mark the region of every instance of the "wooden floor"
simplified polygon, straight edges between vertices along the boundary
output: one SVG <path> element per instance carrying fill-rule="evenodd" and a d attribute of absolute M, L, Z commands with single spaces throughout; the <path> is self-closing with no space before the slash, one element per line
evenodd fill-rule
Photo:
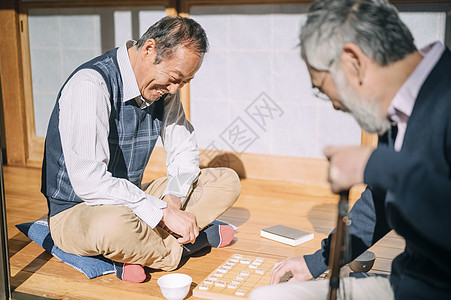
<path fill-rule="evenodd" d="M 201 256 L 191 258 L 177 271 L 190 275 L 193 279 L 192 289 L 231 255 L 237 253 L 280 259 L 284 257 L 311 253 L 318 249 L 321 241 L 335 225 L 337 197 L 324 188 L 308 186 L 284 182 L 243 179 L 241 195 L 235 205 L 220 218 L 239 227 L 231 246 L 204 252 Z M 43 218 L 47 212 L 46 200 L 40 193 L 40 169 L 4 166 L 4 172 L 11 271 L 11 288 L 20 292 L 57 299 L 163 299 L 156 282 L 165 272 L 150 272 L 150 280 L 140 285 L 121 281 L 113 274 L 103 276 L 89 280 L 81 273 L 57 260 L 17 230 L 14 225 Z M 316 233 L 314 240 L 295 247 L 286 245 L 259 237 L 260 228 L 281 224 Z M 402 251 L 405 241 L 392 232 L 371 248 L 378 255 L 372 271 L 388 273 L 393 258 Z M 355 201 L 361 189 L 351 192 L 351 205 Z M 144 181 L 148 181 L 163 174 L 146 174 Z M 191 290 L 188 299 L 194 299 Z"/>

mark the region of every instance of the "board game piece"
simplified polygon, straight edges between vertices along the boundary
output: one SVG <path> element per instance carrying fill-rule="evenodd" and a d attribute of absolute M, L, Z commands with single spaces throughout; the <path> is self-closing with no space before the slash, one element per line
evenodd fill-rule
<path fill-rule="evenodd" d="M 270 284 L 271 272 L 272 266 L 279 260 L 267 258 L 257 257 L 248 255 L 234 254 L 227 260 L 210 273 L 193 291 L 193 296 L 200 298 L 224 300 L 240 300 L 247 299 L 252 290 L 261 286 Z"/>
<path fill-rule="evenodd" d="M 233 289 L 236 289 L 238 285 L 239 284 L 231 283 L 226 287 Z"/>
<path fill-rule="evenodd" d="M 224 287 L 228 284 L 224 281 L 216 281 L 215 284 L 216 286 L 220 287 Z"/>
<path fill-rule="evenodd" d="M 251 260 L 246 258 L 242 258 L 240 262 L 243 264 L 250 264 Z"/>
<path fill-rule="evenodd" d="M 259 268 L 255 270 L 255 273 L 260 274 L 264 274 L 266 270 L 262 268 Z"/>
<path fill-rule="evenodd" d="M 220 277 L 216 275 L 213 275 L 209 276 L 209 279 L 213 281 L 217 281 L 219 278 Z"/>

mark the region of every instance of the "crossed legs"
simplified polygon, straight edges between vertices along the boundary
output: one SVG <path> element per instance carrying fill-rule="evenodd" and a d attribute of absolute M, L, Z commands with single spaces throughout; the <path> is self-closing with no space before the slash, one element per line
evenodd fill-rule
<path fill-rule="evenodd" d="M 165 230 L 158 226 L 153 229 L 136 216 L 128 207 L 107 205 L 91 206 L 81 203 L 50 218 L 50 228 L 53 240 L 58 247 L 67 252 L 83 256 L 92 256 L 100 254 L 114 261 L 141 265 L 168 271 L 175 269 L 179 264 L 183 249 L 176 239 Z M 233 205 L 240 193 L 240 184 L 238 176 L 233 170 L 226 168 L 211 168 L 202 170 L 199 177 L 186 201 L 183 209 L 192 213 L 196 216 L 198 225 L 202 229 Z M 145 192 L 159 198 L 162 196 L 167 183 L 167 178 L 160 178 L 144 186 Z"/>

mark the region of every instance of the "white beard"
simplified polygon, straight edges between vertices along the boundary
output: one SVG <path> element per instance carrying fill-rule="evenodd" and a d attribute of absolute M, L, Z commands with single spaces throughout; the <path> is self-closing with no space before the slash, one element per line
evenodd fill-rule
<path fill-rule="evenodd" d="M 388 119 L 380 115 L 381 108 L 380 107 L 380 102 L 374 97 L 366 99 L 362 97 L 355 91 L 352 88 L 348 83 L 343 73 L 339 67 L 335 67 L 331 74 L 334 80 L 342 104 L 345 108 L 354 118 L 363 130 L 369 133 L 377 133 L 378 135 L 382 135 L 390 129 L 391 125 Z"/>

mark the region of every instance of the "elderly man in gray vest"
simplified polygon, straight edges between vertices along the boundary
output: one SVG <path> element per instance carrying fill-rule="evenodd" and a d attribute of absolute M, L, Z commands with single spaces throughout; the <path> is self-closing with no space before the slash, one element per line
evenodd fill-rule
<path fill-rule="evenodd" d="M 142 266 L 165 270 L 174 270 L 182 258 L 206 246 L 223 247 L 233 240 L 233 229 L 228 225 L 212 222 L 235 202 L 240 192 L 239 178 L 233 170 L 225 168 L 199 170 L 199 155 L 193 127 L 185 117 L 178 90 L 191 80 L 199 69 L 208 46 L 207 37 L 202 27 L 192 19 L 179 17 L 165 17 L 150 27 L 138 41 L 130 41 L 82 65 L 71 74 L 59 93 L 48 127 L 42 173 L 42 191 L 48 200 L 50 232 L 56 246 L 69 253 L 84 256 L 102 255 L 114 261 L 119 279 L 141 283 L 146 277 Z M 158 137 L 162 140 L 167 156 L 167 176 L 141 185 L 145 168 Z"/>

